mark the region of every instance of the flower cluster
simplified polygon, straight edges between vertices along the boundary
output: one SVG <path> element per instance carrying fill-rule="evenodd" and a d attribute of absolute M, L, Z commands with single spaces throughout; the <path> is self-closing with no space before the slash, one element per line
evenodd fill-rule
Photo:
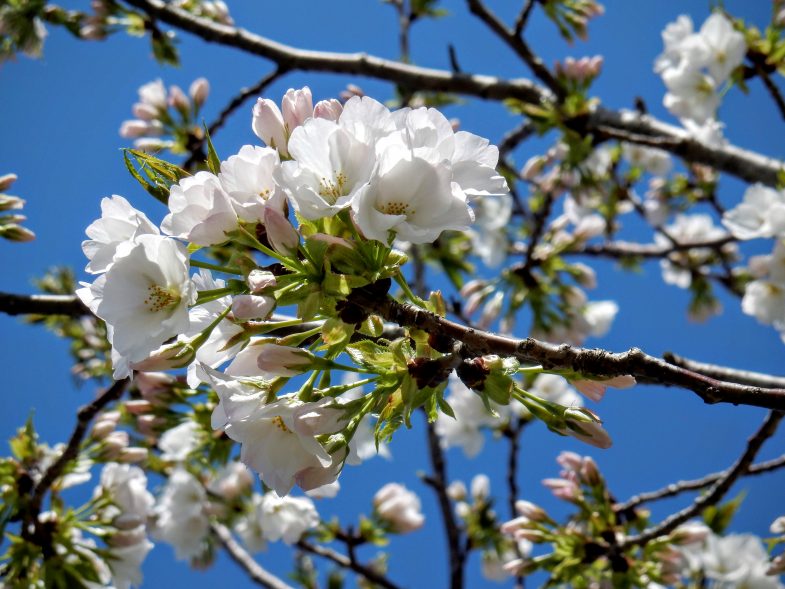
<path fill-rule="evenodd" d="M 702 124 L 714 119 L 721 100 L 721 87 L 730 77 L 732 73 L 743 61 L 747 48 L 743 34 L 735 30 L 729 19 L 718 10 L 705 21 L 698 32 L 694 32 L 692 20 L 684 14 L 667 26 L 663 32 L 664 51 L 656 60 L 655 69 L 661 76 L 668 90 L 663 103 L 675 116 Z"/>
<path fill-rule="evenodd" d="M 192 81 L 187 96 L 179 86 L 173 85 L 167 90 L 160 78 L 142 86 L 138 89 L 139 101 L 133 105 L 132 112 L 136 118 L 124 121 L 120 128 L 120 135 L 125 138 L 132 138 L 137 149 L 148 151 L 156 151 L 168 148 L 175 153 L 185 153 L 194 141 L 203 139 L 204 132 L 201 128 L 200 111 L 210 92 L 209 82 L 203 77 Z"/>
<path fill-rule="evenodd" d="M 31 231 L 20 224 L 27 219 L 24 215 L 16 214 L 3 214 L 9 211 L 17 211 L 24 207 L 25 201 L 17 196 L 12 196 L 4 193 L 17 179 L 16 174 L 6 174 L 0 177 L 0 237 L 13 241 L 25 242 L 35 238 L 35 234 Z"/>

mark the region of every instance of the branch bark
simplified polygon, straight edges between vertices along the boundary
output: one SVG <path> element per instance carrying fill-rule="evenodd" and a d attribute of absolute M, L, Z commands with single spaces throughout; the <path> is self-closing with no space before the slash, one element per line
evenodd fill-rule
<path fill-rule="evenodd" d="M 434 333 L 439 333 L 463 343 L 467 356 L 497 355 L 516 358 L 525 363 L 539 364 L 550 370 L 570 370 L 584 374 L 610 378 L 616 376 L 630 374 L 641 382 L 681 387 L 692 391 L 707 403 L 729 403 L 756 406 L 770 409 L 785 410 L 785 389 L 745 385 L 720 380 L 677 366 L 659 358 L 651 356 L 636 348 L 620 353 L 613 353 L 603 350 L 582 348 L 566 344 L 558 345 L 544 342 L 531 338 L 519 339 L 502 336 L 464 326 L 419 308 L 398 302 L 390 298 L 380 299 L 367 296 L 360 290 L 353 293 L 352 298 L 355 303 L 387 320 L 402 326 L 415 327 Z"/>
<path fill-rule="evenodd" d="M 779 423 L 785 414 L 779 411 L 771 411 L 764 422 L 748 441 L 746 449 L 733 466 L 724 473 L 722 477 L 717 480 L 708 492 L 697 499 L 688 507 L 670 516 L 656 526 L 648 529 L 636 536 L 629 537 L 620 545 L 620 549 L 636 546 L 641 546 L 658 537 L 668 534 L 690 519 L 698 515 L 706 508 L 719 502 L 729 490 L 735 481 L 748 470 L 763 443 L 775 433 Z"/>
<path fill-rule="evenodd" d="M 0 292 L 0 312 L 10 315 L 37 314 L 46 315 L 63 315 L 77 317 L 90 314 L 90 310 L 74 295 L 48 295 L 44 294 L 22 295 Z"/>
<path fill-rule="evenodd" d="M 371 568 L 356 561 L 327 547 L 316 544 L 312 544 L 304 540 L 301 540 L 295 545 L 302 550 L 325 558 L 342 567 L 354 571 L 375 585 L 389 589 L 398 589 L 400 588 L 386 577 Z"/>
<path fill-rule="evenodd" d="M 242 568 L 246 571 L 251 581 L 260 586 L 270 589 L 295 589 L 262 567 L 234 538 L 228 528 L 218 522 L 211 522 L 211 528 L 212 534 L 216 537 L 232 560 L 233 560 Z"/>
<path fill-rule="evenodd" d="M 124 0 L 127 4 L 136 7 L 158 20 L 193 34 L 207 41 L 238 49 L 273 61 L 280 67 L 292 70 L 318 71 L 359 75 L 393 82 L 407 87 L 468 95 L 494 100 L 513 98 L 535 105 L 555 99 L 552 92 L 526 79 L 506 79 L 482 75 L 472 75 L 410 65 L 362 53 L 350 54 L 304 50 L 273 41 L 240 28 L 224 25 L 194 16 L 183 10 L 171 7 L 161 0 Z M 691 138 L 685 130 L 665 123 L 647 115 L 598 108 L 582 120 L 570 121 L 570 126 L 582 133 L 594 133 L 598 139 L 617 139 L 661 148 L 690 161 L 710 166 L 748 182 L 759 182 L 776 187 L 778 173 L 785 167 L 785 163 L 735 146 L 710 146 Z"/>
<path fill-rule="evenodd" d="M 642 504 L 675 496 L 685 492 L 703 489 L 715 483 L 727 475 L 728 471 L 726 470 L 704 476 L 698 479 L 679 481 L 655 491 L 640 493 L 634 496 L 627 501 L 614 505 L 614 511 L 620 512 L 632 509 Z M 777 458 L 751 465 L 741 476 L 755 476 L 776 470 L 785 466 L 785 455 Z"/>

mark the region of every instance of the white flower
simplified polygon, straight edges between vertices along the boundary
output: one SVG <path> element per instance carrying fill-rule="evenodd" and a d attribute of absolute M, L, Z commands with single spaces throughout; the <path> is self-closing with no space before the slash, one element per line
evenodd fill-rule
<path fill-rule="evenodd" d="M 288 135 L 284 126 L 283 117 L 278 107 L 272 100 L 259 98 L 253 108 L 252 127 L 255 134 L 268 146 L 276 150 L 283 156 L 288 157 L 288 153 L 286 148 Z"/>
<path fill-rule="evenodd" d="M 306 531 L 316 528 L 319 523 L 319 515 L 311 499 L 304 497 L 281 497 L 273 492 L 269 492 L 253 503 L 257 506 L 257 516 L 260 520 L 265 539 L 272 542 L 281 540 L 288 545 L 296 543 Z"/>
<path fill-rule="evenodd" d="M 702 123 L 714 117 L 720 102 L 715 80 L 710 76 L 698 70 L 683 66 L 676 69 L 671 69 L 663 73 L 663 79 L 669 91 L 664 98 L 664 106 L 679 118 L 692 119 L 698 123 Z"/>
<path fill-rule="evenodd" d="M 766 575 L 768 564 L 768 555 L 760 539 L 750 534 L 734 534 L 721 537 L 712 534 L 707 538 L 703 547 L 692 545 L 689 550 L 682 549 L 692 570 L 702 570 L 708 579 L 715 582 L 716 586 L 729 589 L 747 587 L 758 589 L 779 589 L 783 586 L 776 577 Z"/>
<path fill-rule="evenodd" d="M 481 573 L 485 579 L 498 582 L 502 582 L 506 580 L 514 574 L 510 569 L 510 565 L 522 558 L 527 558 L 531 552 L 533 544 L 529 541 L 525 539 L 520 539 L 515 542 L 517 546 L 517 551 L 511 548 L 505 549 L 501 555 L 494 549 L 486 550 L 482 552 Z"/>
<path fill-rule="evenodd" d="M 273 403 L 265 404 L 268 391 L 264 388 L 256 388 L 251 382 L 228 377 L 208 367 L 203 367 L 220 399 L 220 404 L 213 410 L 212 425 L 214 429 L 223 428 L 230 438 L 241 443 L 241 461 L 260 474 L 264 483 L 282 496 L 287 494 L 296 483 L 306 491 L 336 479 L 345 456 L 337 460 L 317 441 L 316 436 L 334 433 L 341 430 L 345 424 L 342 411 L 330 406 L 333 402 L 330 398 L 314 403 L 303 403 L 290 396 L 283 397 Z M 319 480 L 323 474 L 328 480 Z"/>
<path fill-rule="evenodd" d="M 785 236 L 785 193 L 757 183 L 748 187 L 740 204 L 723 215 L 723 223 L 731 232 L 734 236 L 740 239 L 749 239 L 765 237 Z"/>
<path fill-rule="evenodd" d="M 466 197 L 457 184 L 451 181 L 451 170 L 443 164 L 432 164 L 418 157 L 411 157 L 402 152 L 388 150 L 382 157 L 376 172 L 367 185 L 360 189 L 352 202 L 355 223 L 367 238 L 389 243 L 391 232 L 399 239 L 414 243 L 432 243 L 445 229 L 465 230 L 473 219 L 473 214 L 466 202 Z"/>
<path fill-rule="evenodd" d="M 166 233 L 198 245 L 207 246 L 221 243 L 227 240 L 226 233 L 236 229 L 238 222 L 230 197 L 224 190 L 218 177 L 208 172 L 202 171 L 193 176 L 185 178 L 171 187 L 168 202 L 170 212 L 161 222 L 161 229 Z"/>
<path fill-rule="evenodd" d="M 104 272 L 112 262 L 113 258 L 118 246 L 124 241 L 133 240 L 136 236 L 144 234 L 159 234 L 158 228 L 141 212 L 133 208 L 126 199 L 118 195 L 114 195 L 110 198 L 103 198 L 101 202 L 102 217 L 88 226 L 85 232 L 90 239 L 82 242 L 82 249 L 85 255 L 90 261 L 86 267 L 86 271 L 94 274 Z"/>
<path fill-rule="evenodd" d="M 239 152 L 221 163 L 221 172 L 218 176 L 222 186 L 231 199 L 231 203 L 239 219 L 245 222 L 259 222 L 263 219 L 265 206 L 274 206 L 282 210 L 283 196 L 274 179 L 275 172 L 280 164 L 278 152 L 272 148 L 244 145 Z"/>
<path fill-rule="evenodd" d="M 468 388 L 456 376 L 451 375 L 449 379 L 449 394 L 445 399 L 452 409 L 455 415 L 455 419 L 445 414 L 440 414 L 435 424 L 435 429 L 440 439 L 440 445 L 445 449 L 459 445 L 468 458 L 473 458 L 480 452 L 484 444 L 484 438 L 481 428 L 494 426 L 500 422 L 499 418 L 488 412 L 479 396 Z M 505 408 L 493 404 L 494 410 L 503 411 Z"/>
<path fill-rule="evenodd" d="M 184 461 L 199 445 L 199 428 L 198 424 L 191 420 L 187 420 L 179 425 L 166 431 L 161 437 L 158 443 L 158 447 L 162 452 L 161 459 L 165 461 L 180 462 Z"/>
<path fill-rule="evenodd" d="M 486 265 L 493 267 L 500 265 L 506 257 L 509 247 L 509 239 L 507 235 L 506 228 L 510 218 L 512 209 L 512 199 L 506 194 L 501 196 L 491 195 L 476 199 L 472 203 L 475 216 L 475 222 L 469 233 L 472 240 L 473 251 L 481 258 Z"/>
<path fill-rule="evenodd" d="M 155 501 L 147 489 L 147 479 L 143 470 L 136 466 L 111 462 L 104 466 L 101 473 L 100 485 L 95 492 L 97 496 L 102 490 L 108 494 L 121 514 L 135 516 L 143 523 L 151 515 Z"/>
<path fill-rule="evenodd" d="M 170 338 L 186 331 L 189 325 L 188 305 L 194 302 L 196 293 L 188 274 L 188 256 L 185 246 L 171 239 L 156 235 L 140 235 L 133 241 L 124 242 L 118 246 L 111 267 L 91 285 L 85 285 L 76 293 L 85 304 L 111 328 L 111 340 L 114 348 L 120 356 L 131 362 L 143 360 L 154 350 Z"/>
<path fill-rule="evenodd" d="M 297 90 L 291 88 L 287 91 L 282 99 L 282 114 L 285 127 L 289 134 L 297 127 L 303 124 L 307 119 L 312 117 L 314 112 L 311 89 L 306 86 L 301 89 Z"/>
<path fill-rule="evenodd" d="M 732 24 L 722 12 L 718 11 L 713 13 L 703 24 L 699 34 L 707 49 L 707 66 L 710 73 L 718 84 L 727 80 L 733 70 L 743 62 L 747 49 L 743 34 L 735 30 Z"/>
<path fill-rule="evenodd" d="M 228 463 L 218 471 L 210 482 L 207 487 L 209 491 L 229 500 L 236 498 L 246 490 L 251 488 L 254 479 L 246 466 L 240 462 L 234 461 Z"/>
<path fill-rule="evenodd" d="M 241 327 L 225 317 L 212 331 L 205 342 L 197 349 L 195 357 L 196 362 L 189 365 L 187 375 L 187 384 L 191 387 L 195 387 L 203 381 L 197 368 L 199 362 L 215 368 L 233 358 L 240 351 L 242 344 L 238 343 L 228 348 L 226 346 L 229 340 L 234 336 L 242 332 Z M 180 336 L 183 340 L 195 337 L 213 323 L 222 312 L 232 304 L 232 298 L 228 295 L 191 308 L 189 312 L 189 319 L 190 327 Z M 198 291 L 204 291 L 225 288 L 225 282 L 221 279 L 215 279 L 208 269 L 200 269 L 199 273 L 193 277 L 193 283 Z"/>
<path fill-rule="evenodd" d="M 175 549 L 176 559 L 187 560 L 201 555 L 205 548 L 205 540 L 209 530 L 209 521 L 205 511 L 208 505 L 206 492 L 202 485 L 188 472 L 179 469 L 172 472 L 155 509 L 157 516 L 154 532 L 156 537 L 172 545 Z"/>
<path fill-rule="evenodd" d="M 409 533 L 422 527 L 425 519 L 421 511 L 421 504 L 418 496 L 399 483 L 388 483 L 378 490 L 374 497 L 373 502 L 376 513 L 380 519 L 388 523 L 392 531 L 400 534 Z"/>
<path fill-rule="evenodd" d="M 677 67 L 682 58 L 682 43 L 694 33 L 694 27 L 691 18 L 687 15 L 680 15 L 676 21 L 669 23 L 661 33 L 664 46 L 664 51 L 657 59 L 655 63 L 655 72 L 660 73 L 671 68 Z"/>
<path fill-rule="evenodd" d="M 582 399 L 569 384 L 567 380 L 559 375 L 544 373 L 537 376 L 528 391 L 548 401 L 553 402 L 568 407 L 579 407 L 583 405 Z"/>
<path fill-rule="evenodd" d="M 276 304 L 275 297 L 254 295 L 236 295 L 232 301 L 232 313 L 236 320 L 244 321 L 255 319 L 267 319 L 272 312 Z"/>
<path fill-rule="evenodd" d="M 336 122 L 324 119 L 311 118 L 303 125 L 296 128 L 289 139 L 288 149 L 295 161 L 285 161 L 281 166 L 281 181 L 296 211 L 306 219 L 315 219 L 333 215 L 347 206 L 359 189 L 367 183 L 375 163 L 374 147 L 359 140 Z"/>
<path fill-rule="evenodd" d="M 129 589 L 141 586 L 143 579 L 141 568 L 142 563 L 154 544 L 145 538 L 127 545 L 113 545 L 114 538 L 109 540 L 111 557 L 106 560 L 111 570 L 113 589 Z"/>
<path fill-rule="evenodd" d="M 773 325 L 779 331 L 785 340 L 785 243 L 778 241 L 772 254 L 768 259 L 766 277 L 762 277 L 747 284 L 742 302 L 742 309 L 744 313 L 756 317 L 761 323 Z"/>
<path fill-rule="evenodd" d="M 712 218 L 706 214 L 678 215 L 673 224 L 665 227 L 669 235 L 679 244 L 686 244 L 715 241 L 726 237 L 727 233 L 720 227 L 714 225 Z M 679 267 L 679 265 L 691 266 L 704 264 L 713 253 L 712 248 L 692 248 L 688 251 L 671 253 L 668 259 L 660 261 L 663 279 L 666 283 L 675 285 L 681 288 L 688 288 L 692 280 L 691 272 L 687 269 Z M 663 247 L 669 247 L 672 243 L 663 235 L 657 234 L 654 242 Z M 729 244 L 724 246 L 727 253 L 735 251 L 735 245 Z"/>
<path fill-rule="evenodd" d="M 629 161 L 631 165 L 642 168 L 655 176 L 666 176 L 670 171 L 672 167 L 672 161 L 669 154 L 662 150 L 629 143 L 622 143 L 622 156 Z"/>
<path fill-rule="evenodd" d="M 166 89 L 161 79 L 157 79 L 140 87 L 138 90 L 139 99 L 142 104 L 145 104 L 160 110 L 166 110 L 168 106 L 167 95 Z"/>

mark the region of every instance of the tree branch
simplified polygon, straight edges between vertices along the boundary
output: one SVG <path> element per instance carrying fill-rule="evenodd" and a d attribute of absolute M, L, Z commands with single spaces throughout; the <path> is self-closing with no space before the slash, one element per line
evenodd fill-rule
<path fill-rule="evenodd" d="M 690 519 L 700 514 L 705 508 L 717 504 L 729 490 L 735 481 L 747 471 L 764 442 L 774 434 L 779 423 L 785 414 L 779 411 L 771 411 L 763 423 L 753 436 L 749 438 L 746 449 L 734 465 L 730 468 L 716 481 L 708 492 L 697 499 L 690 506 L 670 516 L 657 525 L 644 531 L 636 536 L 629 537 L 620 544 L 620 549 L 636 546 L 641 546 L 658 537 L 668 534 Z"/>
<path fill-rule="evenodd" d="M 540 364 L 547 370 L 570 370 L 584 374 L 610 378 L 616 376 L 630 374 L 641 382 L 652 383 L 681 387 L 693 391 L 707 403 L 728 403 L 748 405 L 781 410 L 785 409 L 785 389 L 743 385 L 716 379 L 669 363 L 662 359 L 651 356 L 636 348 L 620 353 L 614 353 L 597 349 L 587 349 L 565 344 L 559 345 L 543 342 L 532 338 L 518 339 L 469 328 L 419 308 L 398 302 L 390 298 L 381 299 L 368 296 L 361 290 L 356 290 L 351 297 L 354 302 L 387 320 L 402 326 L 415 327 L 434 333 L 439 333 L 463 343 L 465 352 L 468 356 L 480 356 L 490 354 L 516 358 L 526 363 Z"/>
<path fill-rule="evenodd" d="M 301 540 L 295 545 L 302 550 L 325 558 L 344 568 L 349 569 L 354 571 L 375 585 L 389 589 L 399 589 L 397 585 L 390 581 L 386 576 L 379 573 L 371 568 L 356 561 L 327 547 L 316 544 L 311 544 L 305 540 Z"/>
<path fill-rule="evenodd" d="M 465 553 L 461 545 L 461 533 L 456 521 L 452 506 L 446 490 L 447 482 L 448 481 L 444 456 L 433 423 L 426 422 L 428 448 L 433 472 L 433 476 L 427 476 L 423 479 L 434 491 L 437 497 L 441 513 L 448 546 L 449 555 L 450 589 L 462 589 L 464 585 L 464 575 Z"/>
<path fill-rule="evenodd" d="M 46 315 L 63 315 L 75 317 L 91 314 L 90 310 L 74 295 L 52 295 L 44 294 L 22 295 L 0 292 L 0 312 L 10 315 L 37 314 Z"/>
<path fill-rule="evenodd" d="M 293 70 L 318 71 L 359 75 L 380 79 L 423 90 L 450 92 L 496 100 L 515 98 L 530 105 L 554 100 L 552 92 L 525 79 L 508 80 L 484 75 L 472 75 L 410 65 L 361 53 L 348 54 L 303 50 L 272 41 L 243 29 L 220 24 L 194 16 L 183 10 L 171 7 L 161 0 L 125 0 L 126 3 L 143 11 L 160 21 L 189 32 L 207 41 L 235 48 L 273 61 L 281 67 Z M 778 172 L 785 167 L 785 163 L 754 152 L 731 146 L 710 146 L 693 139 L 684 129 L 669 125 L 647 115 L 597 108 L 585 118 L 571 122 L 571 126 L 583 133 L 595 133 L 599 139 L 620 138 L 626 141 L 659 147 L 690 161 L 710 166 L 749 182 L 761 182 L 770 186 L 776 186 Z"/>
<path fill-rule="evenodd" d="M 109 404 L 121 397 L 129 381 L 127 378 L 115 382 L 90 403 L 81 407 L 77 413 L 77 422 L 65 448 L 58 458 L 54 461 L 44 473 L 41 479 L 31 492 L 31 499 L 25 515 L 25 524 L 22 529 L 23 536 L 29 533 L 30 524 L 37 525 L 39 515 L 45 494 L 60 476 L 68 463 L 78 456 L 80 446 L 85 435 L 89 424 L 96 415 Z"/>
<path fill-rule="evenodd" d="M 625 502 L 614 505 L 614 511 L 621 512 L 634 508 L 642 504 L 675 496 L 688 491 L 700 490 L 713 484 L 727 475 L 729 471 L 725 470 L 707 475 L 702 478 L 675 482 L 655 491 L 639 493 Z M 777 458 L 751 465 L 741 476 L 755 476 L 776 470 L 785 466 L 785 455 Z"/>
<path fill-rule="evenodd" d="M 287 73 L 286 69 L 279 67 L 262 78 L 254 86 L 242 88 L 240 92 L 229 102 L 219 114 L 217 118 L 208 126 L 208 131 L 211 137 L 224 126 L 229 117 L 246 102 L 249 98 L 260 95 L 268 86 Z M 196 141 L 191 147 L 191 152 L 188 158 L 184 162 L 181 167 L 187 170 L 195 164 L 200 157 L 204 157 L 203 148 L 207 138 L 205 137 Z"/>
<path fill-rule="evenodd" d="M 745 385 L 767 388 L 785 388 L 785 377 L 766 374 L 758 372 L 742 370 L 700 362 L 688 359 L 670 352 L 666 352 L 663 356 L 668 362 L 692 371 L 700 373 L 713 378 Z"/>
<path fill-rule="evenodd" d="M 231 558 L 242 568 L 246 571 L 250 579 L 257 585 L 270 589 L 294 589 L 289 585 L 262 567 L 234 538 L 228 528 L 222 524 L 214 521 L 210 525 L 212 533 L 218 540 Z"/>
<path fill-rule="evenodd" d="M 545 84 L 560 102 L 565 96 L 565 90 L 538 56 L 533 53 L 520 34 L 516 34 L 518 24 L 515 29 L 511 30 L 501 21 L 483 4 L 482 0 L 467 0 L 470 11 L 482 21 L 527 64 L 532 73 Z"/>

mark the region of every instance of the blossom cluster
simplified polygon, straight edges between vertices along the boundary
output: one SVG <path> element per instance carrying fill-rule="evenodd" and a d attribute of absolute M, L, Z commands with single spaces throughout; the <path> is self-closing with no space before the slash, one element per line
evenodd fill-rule
<path fill-rule="evenodd" d="M 722 12 L 716 11 L 704 22 L 699 31 L 694 31 L 693 23 L 689 16 L 683 15 L 666 27 L 662 34 L 665 51 L 656 60 L 655 69 L 661 76 L 668 90 L 664 98 L 664 105 L 679 118 L 689 120 L 701 125 L 716 118 L 716 112 L 720 104 L 722 86 L 744 59 L 747 48 L 743 34 L 735 30 L 731 21 Z"/>

